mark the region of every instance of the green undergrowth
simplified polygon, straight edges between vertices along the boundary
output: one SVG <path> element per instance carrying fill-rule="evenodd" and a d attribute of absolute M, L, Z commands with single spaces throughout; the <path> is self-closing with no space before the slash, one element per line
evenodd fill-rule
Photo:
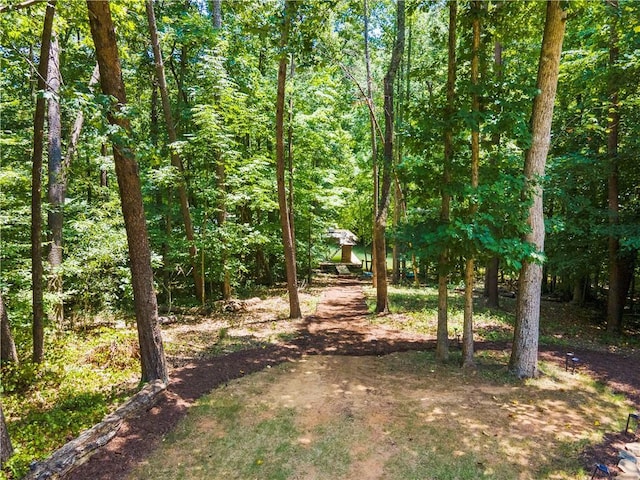
<path fill-rule="evenodd" d="M 542 301 L 540 324 L 540 344 L 560 346 L 569 349 L 581 347 L 591 349 L 604 349 L 610 347 L 621 349 L 632 349 L 640 346 L 640 335 L 634 335 L 632 331 L 623 336 L 611 336 L 606 334 L 606 326 L 602 321 L 600 312 L 565 302 Z M 372 322 L 435 337 L 437 331 L 438 295 L 437 288 L 389 285 L 389 303 L 392 316 L 371 316 Z M 496 309 L 487 308 L 482 297 L 475 294 L 473 318 L 475 340 L 494 342 L 508 342 L 512 340 L 515 320 L 515 298 L 500 297 L 500 307 Z M 464 301 L 462 291 L 450 289 L 448 301 L 448 330 L 451 344 L 455 345 L 462 334 L 464 315 Z M 369 286 L 365 291 L 370 312 L 374 311 L 376 291 Z"/>
<path fill-rule="evenodd" d="M 425 287 L 420 288 L 389 285 L 389 300 L 391 313 L 399 315 L 387 317 L 373 317 L 372 322 L 381 323 L 417 333 L 435 336 L 437 332 L 438 298 L 437 288 Z M 478 338 L 487 341 L 506 341 L 511 338 L 514 318 L 510 308 L 513 303 L 513 299 L 504 299 L 505 309 L 485 309 L 478 301 L 474 302 L 474 331 Z M 450 293 L 448 301 L 448 319 L 449 337 L 453 343 L 457 343 L 457 338 L 461 337 L 463 326 L 463 299 L 460 294 Z M 370 310 L 375 304 L 375 291 L 370 288 L 366 290 Z"/>
<path fill-rule="evenodd" d="M 39 365 L 26 361 L 17 366 L 7 364 L 2 367 L 0 389 L 2 405 L 14 451 L 13 455 L 0 472 L 0 480 L 20 478 L 26 474 L 32 462 L 41 460 L 88 428 L 96 424 L 139 389 L 140 369 L 139 351 L 136 328 L 132 322 L 115 322 L 112 318 L 100 317 L 93 326 L 90 318 L 77 318 L 73 329 L 63 332 L 47 329 L 45 341 L 45 361 Z M 282 289 L 249 293 L 249 297 L 261 296 L 264 306 L 255 327 L 249 327 L 241 335 L 234 330 L 242 317 L 235 314 L 215 314 L 210 317 L 199 316 L 181 318 L 177 323 L 163 327 L 164 348 L 169 363 L 176 358 L 183 362 L 200 357 L 214 357 L 248 349 L 265 348 L 272 344 L 290 341 L 296 334 L 283 326 Z M 321 289 L 315 287 L 305 289 L 302 301 L 303 311 L 309 312 L 315 309 Z M 16 329 L 20 359 L 29 358 L 31 347 L 27 329 Z M 264 325 L 268 325 L 268 335 L 259 336 L 253 334 L 266 331 Z M 174 328 L 178 333 L 169 335 Z"/>
<path fill-rule="evenodd" d="M 2 403 L 15 453 L 4 467 L 3 478 L 19 478 L 27 473 L 30 462 L 44 457 L 99 421 L 135 391 L 140 373 L 137 337 L 133 328 L 117 330 L 105 326 L 86 332 L 70 332 L 63 334 L 47 335 L 45 360 L 41 365 L 25 362 L 17 366 L 5 365 L 2 370 Z"/>

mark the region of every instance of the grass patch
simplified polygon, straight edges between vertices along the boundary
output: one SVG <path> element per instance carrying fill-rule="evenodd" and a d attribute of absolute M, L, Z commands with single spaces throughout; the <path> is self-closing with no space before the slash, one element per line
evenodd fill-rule
<path fill-rule="evenodd" d="M 379 357 L 308 357 L 236 380 L 203 398 L 158 451 L 132 475 L 131 479 L 160 479 L 254 478 L 273 479 L 304 478 L 324 479 L 361 478 L 364 471 L 371 477 L 391 479 L 578 479 L 589 478 L 578 460 L 585 447 L 598 443 L 605 433 L 622 427 L 616 420 L 623 417 L 627 407 L 623 399 L 597 387 L 587 376 L 569 374 L 551 364 L 545 364 L 543 378 L 522 382 L 496 368 L 501 358 L 480 357 L 476 372 L 464 372 L 454 365 L 437 364 L 431 352 L 408 352 Z"/>

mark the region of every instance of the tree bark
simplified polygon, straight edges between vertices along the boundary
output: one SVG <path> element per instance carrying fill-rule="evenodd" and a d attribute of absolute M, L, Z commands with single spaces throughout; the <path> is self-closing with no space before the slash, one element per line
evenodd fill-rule
<path fill-rule="evenodd" d="M 385 138 L 382 171 L 382 177 L 381 194 L 374 228 L 376 276 L 376 313 L 385 313 L 389 311 L 388 300 L 385 233 L 391 194 L 391 185 L 393 165 L 394 131 L 394 84 L 397 71 L 403 55 L 405 39 L 405 0 L 397 0 L 396 37 L 389 66 L 384 79 Z"/>
<path fill-rule="evenodd" d="M 485 283 L 484 293 L 486 297 L 486 306 L 489 308 L 499 308 L 499 291 L 498 284 L 500 259 L 495 256 L 488 261 L 486 268 Z M 494 48 L 494 55 L 495 77 L 498 83 L 502 81 L 502 44 L 496 40 Z M 495 148 L 499 148 L 500 144 L 500 133 L 495 133 L 492 138 L 491 142 Z M 495 168 L 495 162 L 493 154 L 490 160 L 491 168 Z M 498 105 L 498 110 L 502 107 Z"/>
<path fill-rule="evenodd" d="M 14 340 L 10 327 L 6 306 L 1 291 L 0 294 L 0 363 L 10 362 L 16 364 L 19 362 Z"/>
<path fill-rule="evenodd" d="M 500 261 L 498 257 L 492 257 L 489 261 L 486 268 L 485 283 L 486 306 L 489 308 L 499 308 L 499 290 L 498 286 L 499 274 L 499 267 Z"/>
<path fill-rule="evenodd" d="M 618 143 L 620 114 L 619 109 L 617 79 L 614 71 L 619 56 L 618 35 L 618 15 L 619 5 L 617 0 L 608 0 L 607 2 L 611 10 L 610 34 L 609 43 L 609 76 L 608 87 L 609 103 L 607 115 L 608 119 L 607 157 L 609 161 L 608 192 L 608 207 L 610 232 L 608 241 L 609 261 L 609 286 L 607 304 L 607 332 L 615 334 L 622 333 L 622 320 L 626 295 L 622 285 L 625 260 L 621 254 L 617 227 L 619 223 L 619 178 Z"/>
<path fill-rule="evenodd" d="M 221 6 L 222 0 L 211 0 L 212 19 L 212 23 L 214 28 L 218 30 L 222 27 L 222 11 Z"/>
<path fill-rule="evenodd" d="M 112 136 L 114 159 L 128 243 L 133 292 L 140 351 L 142 374 L 142 381 L 147 382 L 158 379 L 166 383 L 168 378 L 160 328 L 158 322 L 157 300 L 154 289 L 149 242 L 142 198 L 138 166 L 132 146 L 127 138 L 130 133 L 130 124 L 127 118 L 120 114 L 123 107 L 126 103 L 126 98 L 115 34 L 108 1 L 88 0 L 89 20 L 100 72 L 100 80 L 103 93 L 114 97 L 118 102 L 107 116 L 111 124 L 118 127 L 118 134 Z"/>
<path fill-rule="evenodd" d="M 366 73 L 367 89 L 367 97 L 370 125 L 370 137 L 373 185 L 372 198 L 372 208 L 373 212 L 372 221 L 372 256 L 371 260 L 372 282 L 374 287 L 376 287 L 376 272 L 375 261 L 376 255 L 375 232 L 375 225 L 378 212 L 379 184 L 378 186 L 378 152 L 376 132 L 376 124 L 375 111 L 373 101 L 373 87 L 369 49 L 369 19 L 368 4 L 367 0 L 363 0 L 364 34 L 364 46 Z"/>
<path fill-rule="evenodd" d="M 290 318 L 301 318 L 302 315 L 298 295 L 298 288 L 294 242 L 290 221 L 287 197 L 285 175 L 284 115 L 285 93 L 288 62 L 288 54 L 283 51 L 279 62 L 276 107 L 276 153 L 278 198 L 285 260 L 290 310 Z M 285 0 L 284 15 L 281 33 L 280 48 L 285 51 L 288 44 L 288 38 L 291 21 L 291 0 Z"/>
<path fill-rule="evenodd" d="M 11 457 L 13 453 L 13 449 L 8 432 L 4 415 L 3 412 L 2 405 L 0 402 L 0 469 L 7 460 Z"/>
<path fill-rule="evenodd" d="M 46 101 L 44 95 L 39 95 L 36 104 L 34 119 L 34 141 L 32 161 L 31 213 L 32 217 L 31 230 L 32 291 L 33 320 L 32 324 L 33 346 L 33 363 L 41 363 L 44 358 L 44 319 L 43 296 L 43 279 L 44 275 L 42 257 L 42 176 L 44 141 L 44 129 Z M 55 12 L 56 1 L 52 0 L 47 5 L 41 42 L 40 59 L 38 70 L 38 92 L 44 92 L 48 75 L 48 66 L 49 62 L 53 20 Z"/>
<path fill-rule="evenodd" d="M 532 139 L 530 149 L 526 152 L 524 169 L 526 194 L 533 196 L 533 202 L 529 210 L 528 221 L 531 231 L 524 237 L 526 241 L 532 244 L 541 256 L 544 251 L 544 239 L 545 235 L 542 196 L 543 192 L 541 180 L 544 175 L 546 160 L 550 144 L 550 135 L 554 103 L 557 87 L 560 58 L 567 14 L 563 9 L 560 0 L 549 0 L 547 4 L 545 25 L 538 70 L 537 87 L 540 93 L 534 100 L 530 126 Z M 518 292 L 516 303 L 516 322 L 509 368 L 520 378 L 531 378 L 537 376 L 537 365 L 542 269 L 542 262 L 530 259 L 524 261 L 519 275 Z"/>
<path fill-rule="evenodd" d="M 189 255 L 197 300 L 204 303 L 204 284 L 198 263 L 198 254 L 195 242 L 195 234 L 190 212 L 189 199 L 184 176 L 184 166 L 181 158 L 175 149 L 170 146 L 171 165 L 178 171 L 179 179 L 177 186 L 181 214 L 185 228 L 185 232 L 189 248 Z M 145 2 L 151 40 L 155 63 L 155 71 L 161 98 L 162 107 L 170 145 L 177 141 L 177 134 L 172 115 L 161 50 L 157 30 L 155 15 L 151 0 Z"/>
<path fill-rule="evenodd" d="M 480 130 L 479 122 L 480 110 L 480 104 L 478 92 L 479 78 L 480 21 L 480 10 L 481 6 L 479 1 L 474 0 L 471 7 L 472 11 L 472 27 L 473 31 L 472 44 L 471 76 L 472 92 L 472 113 L 474 117 L 471 135 L 471 178 L 470 184 L 472 191 L 469 210 L 469 221 L 473 223 L 477 210 L 477 204 L 475 197 L 479 182 Z M 465 290 L 462 355 L 462 366 L 465 368 L 474 367 L 473 310 L 474 264 L 474 249 L 470 247 L 465 267 Z"/>
<path fill-rule="evenodd" d="M 449 4 L 448 58 L 448 70 L 446 90 L 447 102 L 445 110 L 445 119 L 443 173 L 441 192 L 441 202 L 440 221 L 442 226 L 448 226 L 450 219 L 450 194 L 448 190 L 451 180 L 451 165 L 453 157 L 453 129 L 452 125 L 453 119 L 455 95 L 456 67 L 456 34 L 457 12 L 457 2 L 453 0 Z M 448 285 L 449 253 L 447 248 L 443 247 L 438 259 L 438 317 L 436 355 L 437 361 L 447 361 L 449 353 L 448 326 Z"/>
<path fill-rule="evenodd" d="M 50 237 L 48 260 L 50 270 L 48 281 L 48 290 L 54 299 L 51 306 L 50 319 L 55 326 L 61 327 L 64 319 L 64 307 L 62 299 L 63 287 L 63 282 L 61 270 L 63 257 L 63 249 L 62 245 L 63 237 L 63 209 L 64 205 L 66 177 L 63 164 L 61 144 L 62 124 L 60 102 L 60 87 L 61 83 L 60 66 L 60 50 L 57 35 L 52 33 L 48 74 L 48 87 L 51 94 L 48 103 L 48 199 L 49 203 L 48 216 L 48 226 Z"/>
<path fill-rule="evenodd" d="M 293 112 L 294 102 L 293 95 L 289 95 L 289 101 L 287 133 L 287 149 L 286 147 L 288 190 L 287 189 L 288 197 L 288 211 L 292 239 L 296 239 L 294 203 L 294 167 L 293 144 Z M 290 65 L 290 72 L 289 79 L 292 83 L 295 72 L 295 63 L 294 56 L 291 54 Z M 294 240 L 293 245 L 294 257 L 297 258 L 296 245 Z"/>

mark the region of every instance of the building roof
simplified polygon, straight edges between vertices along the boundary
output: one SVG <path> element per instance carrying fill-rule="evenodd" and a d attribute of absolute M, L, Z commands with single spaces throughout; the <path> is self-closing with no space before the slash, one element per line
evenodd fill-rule
<path fill-rule="evenodd" d="M 335 239 L 340 246 L 347 245 L 357 245 L 358 238 L 355 234 L 350 231 L 345 229 L 341 229 L 329 228 L 326 235 L 327 237 Z"/>

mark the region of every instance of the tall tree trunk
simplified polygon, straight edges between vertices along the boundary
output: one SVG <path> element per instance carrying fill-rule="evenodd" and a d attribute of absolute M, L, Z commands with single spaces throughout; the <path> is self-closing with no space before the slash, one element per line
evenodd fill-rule
<path fill-rule="evenodd" d="M 3 412 L 2 405 L 0 402 L 0 469 L 7 460 L 11 457 L 13 453 L 13 449 L 8 432 L 4 415 Z"/>
<path fill-rule="evenodd" d="M 122 107 L 126 104 L 126 98 L 115 34 L 108 1 L 88 0 L 89 21 L 100 72 L 100 80 L 103 93 L 114 97 L 118 102 L 108 116 L 109 122 L 120 130 L 120 134 L 112 137 L 114 159 L 128 244 L 134 301 L 141 359 L 142 381 L 151 381 L 157 379 L 167 382 L 168 378 L 166 363 L 158 320 L 157 301 L 154 289 L 149 242 L 137 164 L 133 147 L 127 137 L 131 130 L 129 120 L 121 114 Z"/>
<path fill-rule="evenodd" d="M 479 121 L 480 111 L 480 104 L 478 92 L 479 78 L 480 21 L 481 6 L 479 1 L 475 0 L 471 4 L 473 33 L 472 42 L 471 78 L 472 90 L 472 113 L 474 117 L 471 135 L 471 195 L 475 197 L 479 181 L 480 129 Z M 466 368 L 474 366 L 473 313 L 474 262 L 473 249 L 469 249 L 465 267 L 465 290 L 462 355 L 462 365 Z M 470 201 L 469 214 L 469 221 L 473 223 L 477 210 L 477 202 L 473 197 Z"/>
<path fill-rule="evenodd" d="M 41 363 L 44 358 L 44 322 L 43 289 L 42 236 L 42 176 L 44 141 L 45 108 L 46 104 L 44 95 L 39 94 L 37 99 L 34 117 L 34 132 L 32 165 L 31 238 L 32 284 L 32 297 L 33 319 L 32 324 L 33 346 L 33 363 Z M 48 73 L 53 20 L 55 12 L 56 0 L 48 2 L 45 17 L 43 31 L 41 39 L 40 60 L 38 68 L 38 92 L 44 92 Z"/>
<path fill-rule="evenodd" d="M 542 198 L 543 192 L 540 180 L 544 175 L 546 160 L 550 144 L 550 135 L 554 103 L 557 87 L 559 66 L 566 20 L 566 15 L 560 0 L 547 1 L 546 18 L 538 69 L 537 86 L 539 93 L 534 100 L 530 126 L 531 132 L 531 145 L 525 156 L 524 174 L 526 180 L 525 193 L 533 195 L 533 202 L 529 210 L 528 221 L 531 231 L 523 238 L 535 247 L 541 255 L 544 250 L 544 239 L 545 235 Z M 520 271 L 516 304 L 516 322 L 509 368 L 520 378 L 533 378 L 537 373 L 538 342 L 542 272 L 543 267 L 541 263 L 526 259 Z"/>
<path fill-rule="evenodd" d="M 62 299 L 63 287 L 63 282 L 61 269 L 63 257 L 63 211 L 65 195 L 66 177 L 63 164 L 61 145 L 62 125 L 60 102 L 60 86 L 61 82 L 60 67 L 60 50 L 57 35 L 52 33 L 48 74 L 48 87 L 51 94 L 48 101 L 48 199 L 49 203 L 48 216 L 48 227 L 50 234 L 50 240 L 48 258 L 49 267 L 48 290 L 54 299 L 51 306 L 50 319 L 54 325 L 61 327 L 64 319 L 64 307 Z"/>
<path fill-rule="evenodd" d="M 198 263 L 198 255 L 196 246 L 194 229 L 191 217 L 188 195 L 184 175 L 184 168 L 182 160 L 175 148 L 170 147 L 171 164 L 178 171 L 179 179 L 177 186 L 181 214 L 185 228 L 185 232 L 189 248 L 189 256 L 192 270 L 196 296 L 200 302 L 204 302 L 204 284 Z M 157 30 L 155 15 L 151 0 L 145 2 L 151 40 L 155 63 L 155 71 L 161 98 L 162 107 L 170 145 L 177 141 L 177 135 L 172 115 L 166 80 L 163 60 Z"/>
<path fill-rule="evenodd" d="M 14 340 L 10 327 L 6 306 L 1 291 L 0 294 L 0 363 L 9 362 L 16 364 L 19 362 Z"/>
<path fill-rule="evenodd" d="M 212 0 L 211 5 L 212 23 L 214 28 L 218 30 L 222 27 L 222 11 L 221 6 L 222 0 Z"/>
<path fill-rule="evenodd" d="M 451 167 L 453 156 L 453 119 L 455 95 L 456 67 L 456 34 L 457 12 L 457 2 L 453 0 L 449 2 L 448 58 L 447 95 L 447 101 L 445 111 L 444 152 L 442 185 L 441 190 L 441 204 L 440 221 L 443 227 L 448 225 L 450 221 L 450 205 L 451 199 L 449 191 L 449 186 L 451 182 Z M 449 253 L 447 248 L 443 247 L 438 259 L 438 314 L 436 360 L 441 361 L 447 361 L 449 352 L 448 329 L 448 287 Z"/>
<path fill-rule="evenodd" d="M 222 231 L 227 219 L 226 168 L 225 162 L 220 152 L 216 150 L 216 179 L 219 196 L 217 218 L 219 230 L 220 228 Z M 221 252 L 221 259 L 222 279 L 221 292 L 222 298 L 226 300 L 231 298 L 231 273 L 228 264 L 228 259 L 229 253 L 226 245 L 226 241 L 222 239 Z M 214 29 L 219 30 L 222 28 L 222 23 L 221 0 L 212 0 L 211 5 L 212 22 Z M 219 100 L 216 93 L 215 103 L 218 104 Z M 225 237 L 224 232 L 221 236 Z"/>
<path fill-rule="evenodd" d="M 388 300 L 385 233 L 391 194 L 391 185 L 393 165 L 394 133 L 394 84 L 397 71 L 403 55 L 405 39 L 405 0 L 398 0 L 397 5 L 396 37 L 388 70 L 384 79 L 385 138 L 382 170 L 382 178 L 381 193 L 376 220 L 374 225 L 376 276 L 376 313 L 388 313 Z"/>
<path fill-rule="evenodd" d="M 397 83 L 397 93 L 398 97 L 397 108 L 397 129 L 401 130 L 404 120 L 404 113 L 406 109 L 406 104 L 409 100 L 409 75 L 411 44 L 411 22 L 409 18 L 408 34 L 407 63 L 406 68 L 402 61 L 400 65 L 400 77 Z M 397 138 L 396 146 L 396 152 L 394 164 L 394 200 L 393 227 L 396 231 L 400 223 L 406 216 L 406 200 L 403 193 L 397 170 L 397 166 L 402 162 L 403 156 L 403 136 Z M 405 243 L 396 238 L 393 244 L 393 267 L 392 282 L 396 284 L 400 282 L 402 276 L 406 274 L 406 259 L 401 258 L 405 250 Z M 406 83 L 406 98 L 405 95 L 405 81 Z"/>
<path fill-rule="evenodd" d="M 376 122 L 374 105 L 373 100 L 373 87 L 369 49 L 369 23 L 368 0 L 363 0 L 364 32 L 364 45 L 367 87 L 367 101 L 369 105 L 370 135 L 373 184 L 372 199 L 372 207 L 373 211 L 372 222 L 372 247 L 371 266 L 373 286 L 376 287 L 377 280 L 375 263 L 376 257 L 375 230 L 376 219 L 378 214 L 379 186 L 378 181 L 378 152 L 376 132 Z"/>
<path fill-rule="evenodd" d="M 292 238 L 294 239 L 293 245 L 294 257 L 297 257 L 295 240 L 296 236 L 295 231 L 294 192 L 294 168 L 293 145 L 293 112 L 294 102 L 293 95 L 289 95 L 289 104 L 287 132 L 287 159 L 288 197 L 288 204 L 289 220 Z M 294 56 L 291 54 L 290 65 L 290 74 L 289 78 L 292 82 L 295 72 L 295 63 Z"/>
<path fill-rule="evenodd" d="M 495 256 L 488 261 L 486 268 L 485 283 L 484 291 L 486 298 L 486 306 L 489 308 L 499 308 L 499 291 L 498 287 L 499 273 L 499 268 L 500 262 L 499 257 Z M 494 47 L 494 57 L 495 77 L 498 82 L 502 82 L 502 44 L 496 40 Z M 500 133 L 495 133 L 492 138 L 491 142 L 496 149 L 500 147 Z M 492 168 L 496 168 L 493 154 L 490 161 Z"/>
<path fill-rule="evenodd" d="M 294 244 L 295 240 L 292 234 L 287 198 L 285 175 L 284 117 L 285 94 L 288 60 L 287 52 L 283 51 L 280 56 L 278 75 L 276 107 L 276 148 L 277 184 L 280 215 L 286 270 L 290 309 L 290 318 L 298 318 L 302 317 L 298 294 L 298 287 Z M 288 45 L 288 38 L 292 14 L 291 0 L 285 0 L 284 15 L 281 33 L 280 48 L 285 50 Z"/>
<path fill-rule="evenodd" d="M 618 37 L 618 13 L 619 7 L 618 0 L 607 0 L 611 13 L 609 48 L 609 76 L 608 87 L 609 103 L 607 116 L 608 120 L 607 156 L 609 160 L 608 193 L 608 204 L 610 232 L 608 241 L 609 259 L 609 285 L 607 307 L 607 331 L 614 334 L 622 332 L 622 320 L 626 295 L 626 291 L 622 293 L 622 283 L 625 259 L 621 256 L 619 237 L 617 230 L 619 222 L 619 175 L 618 144 L 620 116 L 618 98 L 619 94 L 615 69 L 619 54 Z"/>

